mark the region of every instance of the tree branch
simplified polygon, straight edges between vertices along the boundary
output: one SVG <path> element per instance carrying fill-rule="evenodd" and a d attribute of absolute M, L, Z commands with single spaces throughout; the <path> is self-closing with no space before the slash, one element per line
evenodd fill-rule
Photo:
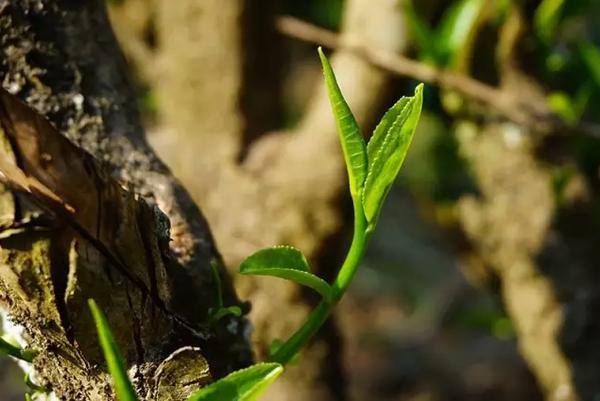
<path fill-rule="evenodd" d="M 401 55 L 379 48 L 364 45 L 351 36 L 339 35 L 333 32 L 289 16 L 281 16 L 275 21 L 278 31 L 288 36 L 308 42 L 322 45 L 330 48 L 347 50 L 363 58 L 371 64 L 394 74 L 408 77 L 434 85 L 455 91 L 471 99 L 490 107 L 509 120 L 536 130 L 567 133 L 578 132 L 600 139 L 600 126 L 589 123 L 583 122 L 576 126 L 568 125 L 556 115 L 546 110 L 527 102 L 527 98 L 521 98 L 515 94 L 489 85 L 466 75 L 430 66 Z"/>

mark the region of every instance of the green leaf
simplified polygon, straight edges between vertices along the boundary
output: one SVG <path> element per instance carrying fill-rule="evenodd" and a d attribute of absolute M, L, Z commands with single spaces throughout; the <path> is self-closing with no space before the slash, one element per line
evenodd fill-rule
<path fill-rule="evenodd" d="M 373 136 L 368 145 L 368 173 L 364 188 L 362 201 L 365 215 L 370 227 L 374 226 L 385 198 L 402 165 L 411 142 L 419 119 L 422 106 L 422 97 L 423 85 L 421 84 L 415 89 L 415 96 L 401 99 L 386 113 L 377 127 Z"/>
<path fill-rule="evenodd" d="M 331 103 L 339 134 L 346 165 L 348 171 L 350 188 L 353 199 L 358 200 L 360 192 L 366 177 L 367 169 L 367 158 L 365 148 L 365 143 L 357 123 L 351 111 L 342 94 L 337 82 L 331 66 L 320 47 L 318 50 L 322 65 L 329 97 Z"/>
<path fill-rule="evenodd" d="M 285 245 L 282 245 L 264 249 L 258 251 L 246 259 L 242 264 L 240 269 L 254 269 L 263 267 L 265 268 L 280 267 L 285 266 L 286 269 L 291 269 L 305 272 L 309 272 L 310 270 L 307 260 L 301 251 L 291 246 Z"/>
<path fill-rule="evenodd" d="M 435 30 L 431 29 L 423 19 L 418 15 L 414 9 L 412 1 L 405 2 L 405 12 L 410 30 L 417 48 L 419 50 L 420 58 L 427 62 L 431 62 L 439 66 L 449 66 L 453 68 L 460 68 L 459 63 L 467 62 L 462 58 L 468 58 L 470 53 L 464 49 L 472 42 L 477 24 L 485 8 L 486 0 L 462 0 L 453 3 L 444 14 L 440 23 Z"/>
<path fill-rule="evenodd" d="M 0 337 L 0 353 L 2 353 L 27 362 L 32 362 L 33 358 L 33 354 L 31 351 L 23 349 L 19 347 L 14 345 Z"/>
<path fill-rule="evenodd" d="M 573 103 L 576 116 L 576 121 L 581 119 L 587 107 L 592 95 L 594 91 L 592 83 L 589 79 L 581 83 L 579 89 L 575 92 Z"/>
<path fill-rule="evenodd" d="M 575 105 L 573 101 L 567 93 L 559 91 L 550 93 L 547 97 L 547 103 L 550 110 L 562 117 L 565 122 L 569 123 L 575 123 L 578 119 L 576 110 Z"/>
<path fill-rule="evenodd" d="M 214 288 L 213 299 L 213 306 L 209 310 L 209 321 L 212 325 L 227 315 L 232 315 L 237 317 L 241 316 L 242 312 L 241 308 L 235 305 L 226 307 L 223 305 L 222 286 L 218 266 L 216 260 L 212 260 L 210 262 L 213 281 Z"/>
<path fill-rule="evenodd" d="M 211 308 L 209 312 L 209 320 L 212 324 L 227 316 L 232 315 L 238 317 L 242 316 L 242 311 L 240 307 L 235 305 L 233 306 L 225 307 L 221 307 L 217 309 Z"/>
<path fill-rule="evenodd" d="M 376 127 L 373 134 L 370 139 L 367 146 L 368 164 L 368 171 L 372 170 L 374 160 L 377 152 L 381 150 L 383 144 L 388 134 L 391 127 L 402 113 L 404 110 L 405 114 L 411 106 L 412 108 L 412 98 L 408 97 L 403 97 L 395 103 L 384 115 Z"/>
<path fill-rule="evenodd" d="M 412 37 L 419 53 L 419 58 L 427 62 L 432 62 L 435 64 L 439 64 L 440 60 L 436 53 L 437 49 L 436 44 L 435 35 L 431 28 L 424 19 L 420 17 L 414 8 L 413 4 L 413 0 L 404 1 L 404 10 Z"/>
<path fill-rule="evenodd" d="M 50 391 L 47 389 L 34 383 L 33 382 L 29 373 L 26 373 L 24 376 L 23 381 L 26 386 L 35 393 L 48 394 Z"/>
<path fill-rule="evenodd" d="M 587 41 L 582 41 L 578 46 L 579 53 L 582 60 L 584 64 L 587 68 L 590 73 L 591 77 L 596 85 L 600 88 L 600 50 L 595 46 L 591 43 Z"/>
<path fill-rule="evenodd" d="M 129 379 L 124 362 L 110 329 L 106 318 L 93 299 L 89 299 L 88 303 L 96 325 L 99 341 L 104 353 L 109 372 L 111 375 L 115 392 L 119 401 L 136 401 L 137 397 L 132 384 Z"/>
<path fill-rule="evenodd" d="M 333 291 L 328 283 L 314 274 L 310 273 L 307 261 L 303 254 L 298 250 L 289 246 L 278 246 L 272 248 L 264 249 L 257 252 L 246 259 L 240 266 L 240 273 L 247 275 L 259 275 L 272 276 L 290 280 L 313 289 L 323 296 L 326 301 L 331 302 L 333 299 Z"/>
<path fill-rule="evenodd" d="M 465 47 L 469 45 L 470 40 L 473 36 L 474 30 L 481 14 L 483 12 L 486 0 L 463 0 L 454 3 L 445 14 L 439 26 L 437 35 L 438 51 L 441 55 L 444 65 L 449 65 L 452 67 L 457 67 L 458 59 L 462 54 L 468 55 L 470 52 L 464 52 Z"/>
<path fill-rule="evenodd" d="M 547 41 L 551 40 L 561 18 L 563 9 L 566 2 L 565 0 L 543 0 L 536 9 L 534 15 L 534 27 L 539 37 Z"/>
<path fill-rule="evenodd" d="M 191 396 L 187 401 L 253 401 L 257 399 L 276 378 L 280 375 L 283 370 L 282 365 L 277 363 L 260 363 L 238 371 L 234 372 L 223 378 L 207 386 Z"/>

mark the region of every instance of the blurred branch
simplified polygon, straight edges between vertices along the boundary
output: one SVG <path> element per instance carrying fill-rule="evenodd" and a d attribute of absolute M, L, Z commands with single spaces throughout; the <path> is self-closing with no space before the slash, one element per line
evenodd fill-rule
<path fill-rule="evenodd" d="M 341 35 L 289 16 L 279 16 L 276 21 L 276 27 L 278 31 L 288 36 L 308 42 L 322 45 L 329 48 L 348 50 L 356 54 L 375 66 L 397 75 L 409 77 L 437 86 L 453 90 L 471 99 L 479 102 L 492 108 L 509 120 L 536 130 L 555 133 L 580 133 L 600 139 L 600 126 L 591 123 L 583 122 L 576 126 L 567 125 L 560 117 L 549 111 L 528 103 L 511 92 L 489 85 L 466 75 L 434 67 L 395 53 L 371 46 L 366 46 L 352 37 Z"/>

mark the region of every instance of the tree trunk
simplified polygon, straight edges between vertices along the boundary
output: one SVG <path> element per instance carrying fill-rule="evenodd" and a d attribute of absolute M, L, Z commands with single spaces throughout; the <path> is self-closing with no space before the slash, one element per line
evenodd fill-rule
<path fill-rule="evenodd" d="M 207 316 L 215 294 L 210 263 L 222 264 L 206 222 L 191 198 L 146 143 L 136 107 L 136 100 L 125 74 L 125 65 L 110 28 L 102 0 L 92 0 L 87 2 L 30 0 L 18 2 L 0 1 L 0 46 L 2 53 L 0 72 L 3 87 L 26 102 L 76 145 L 69 154 L 78 154 L 79 148 L 89 152 L 89 171 L 65 168 L 53 183 L 66 186 L 81 173 L 97 180 L 72 187 L 63 194 L 77 198 L 99 194 L 90 203 L 113 207 L 97 213 L 90 227 L 98 228 L 88 236 L 65 228 L 66 219 L 31 203 L 30 197 L 12 189 L 2 191 L 0 270 L 1 300 L 13 323 L 22 326 L 27 343 L 38 352 L 33 363 L 36 379 L 64 399 L 106 400 L 111 398 L 106 376 L 97 366 L 103 364 L 85 301 L 93 296 L 108 316 L 142 399 L 150 399 L 158 393 L 172 394 L 163 399 L 180 399 L 202 383 L 189 385 L 161 376 L 161 372 L 176 372 L 183 365 L 205 366 L 207 361 L 213 376 L 217 377 L 251 362 L 251 352 L 246 336 L 246 320 L 229 317 L 215 326 L 207 325 Z M 19 155 L 24 150 L 9 137 L 11 127 L 3 124 L 6 158 L 16 155 L 17 166 L 27 172 Z M 226 304 L 239 303 L 228 278 L 224 277 L 223 291 Z M 110 203 L 104 195 L 110 188 L 122 202 Z M 207 375 L 198 368 L 196 381 Z M 127 191 L 121 189 L 116 180 L 127 186 Z"/>

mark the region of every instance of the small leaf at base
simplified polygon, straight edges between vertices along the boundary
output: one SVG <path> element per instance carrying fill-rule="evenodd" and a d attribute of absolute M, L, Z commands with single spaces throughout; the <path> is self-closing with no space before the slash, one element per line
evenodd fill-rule
<path fill-rule="evenodd" d="M 187 401 L 253 401 L 257 399 L 276 378 L 280 375 L 283 370 L 282 365 L 277 363 L 260 363 L 238 371 L 234 372 L 223 378 L 207 386 L 191 396 Z"/>
<path fill-rule="evenodd" d="M 115 392 L 119 401 L 137 401 L 138 399 L 132 384 L 129 379 L 122 356 L 111 332 L 106 318 L 93 299 L 89 299 L 88 303 L 96 325 L 100 344 L 104 353 L 108 369 L 112 379 Z"/>
<path fill-rule="evenodd" d="M 215 323 L 225 317 L 231 315 L 236 317 L 240 317 L 242 315 L 242 311 L 240 307 L 233 305 L 235 306 L 223 307 L 216 309 L 211 308 L 209 311 L 209 319 L 210 323 Z"/>
<path fill-rule="evenodd" d="M 536 9 L 534 14 L 533 23 L 536 32 L 543 40 L 550 41 L 552 38 L 558 25 L 565 6 L 567 2 L 566 0 L 543 0 Z"/>
<path fill-rule="evenodd" d="M 246 275 L 260 275 L 277 277 L 289 280 L 308 287 L 318 292 L 328 302 L 333 301 L 333 291 L 330 285 L 322 279 L 315 275 L 309 272 L 308 264 L 303 254 L 298 250 L 289 246 L 280 246 L 261 250 L 246 259 L 240 266 L 240 273 Z"/>
<path fill-rule="evenodd" d="M 0 353 L 7 355 L 26 362 L 32 362 L 33 358 L 33 352 L 19 347 L 14 345 L 0 337 Z"/>
<path fill-rule="evenodd" d="M 280 245 L 275 247 L 259 250 L 245 260 L 240 267 L 241 270 L 246 269 L 256 269 L 262 267 L 269 268 L 280 267 L 288 269 L 292 269 L 300 271 L 309 272 L 309 266 L 305 257 L 301 251 L 291 246 L 285 245 Z"/>

